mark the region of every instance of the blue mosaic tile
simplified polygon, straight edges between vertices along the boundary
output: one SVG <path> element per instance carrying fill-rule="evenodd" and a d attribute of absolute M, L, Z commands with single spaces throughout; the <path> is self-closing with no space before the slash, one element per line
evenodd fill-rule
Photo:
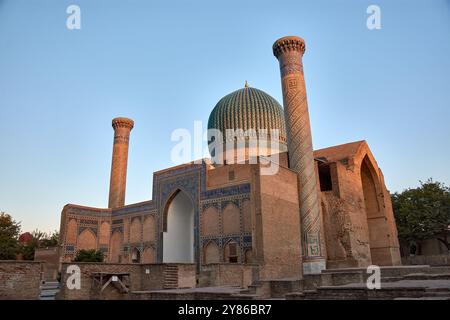
<path fill-rule="evenodd" d="M 250 185 L 251 184 L 247 183 L 246 184 L 242 184 L 240 185 L 222 188 L 219 188 L 203 192 L 202 191 L 201 198 L 202 200 L 216 198 L 229 196 L 242 194 L 249 193 L 250 191 Z"/>

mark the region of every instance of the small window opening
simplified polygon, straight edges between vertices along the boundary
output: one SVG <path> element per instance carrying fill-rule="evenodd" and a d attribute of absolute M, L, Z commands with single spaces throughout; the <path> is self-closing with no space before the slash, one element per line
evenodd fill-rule
<path fill-rule="evenodd" d="M 229 243 L 229 262 L 232 263 L 237 263 L 238 261 L 237 248 L 237 244 L 235 243 Z"/>
<path fill-rule="evenodd" d="M 331 174 L 330 165 L 326 163 L 319 163 L 318 170 L 319 168 L 319 174 L 320 190 L 323 191 L 332 191 L 332 181 Z"/>

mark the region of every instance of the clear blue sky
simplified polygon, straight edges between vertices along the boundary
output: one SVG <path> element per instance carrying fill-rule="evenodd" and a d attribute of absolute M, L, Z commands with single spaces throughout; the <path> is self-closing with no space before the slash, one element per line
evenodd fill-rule
<path fill-rule="evenodd" d="M 284 35 L 300 35 L 307 43 L 304 65 L 315 149 L 366 138 L 384 173 L 387 186 L 392 191 L 402 190 L 430 177 L 450 184 L 449 158 L 450 118 L 450 0 L 397 1 L 365 0 L 317 1 L 264 1 L 260 0 L 220 1 L 180 1 L 44 0 L 40 1 L 0 0 L 0 210 L 6 211 L 22 222 L 24 231 L 38 228 L 46 231 L 59 229 L 60 211 L 66 203 L 103 207 L 107 206 L 113 134 L 111 118 L 124 115 L 135 120 L 130 146 L 126 203 L 151 199 L 152 172 L 170 166 L 171 132 L 178 128 L 193 129 L 194 120 L 207 121 L 210 111 L 221 97 L 243 86 L 245 80 L 282 101 L 278 64 L 271 51 L 272 42 Z M 366 28 L 366 8 L 371 4 L 380 5 L 382 29 L 370 31 Z M 66 29 L 67 8 L 72 3 L 81 7 L 81 30 Z"/>

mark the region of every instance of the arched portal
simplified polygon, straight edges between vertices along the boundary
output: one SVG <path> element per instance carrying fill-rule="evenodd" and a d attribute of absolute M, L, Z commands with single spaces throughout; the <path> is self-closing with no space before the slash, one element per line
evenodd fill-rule
<path fill-rule="evenodd" d="M 194 263 L 194 207 L 191 200 L 183 191 L 177 190 L 168 201 L 164 210 L 163 231 L 163 263 Z"/>
<path fill-rule="evenodd" d="M 381 193 L 380 184 L 374 168 L 367 156 L 366 156 L 361 164 L 361 177 L 363 190 L 365 210 L 368 227 L 369 237 L 369 242 L 371 254 L 372 264 L 379 265 L 386 265 L 390 255 L 389 252 L 389 238 L 390 236 L 388 226 L 387 228 L 385 213 L 380 204 L 379 194 Z"/>
<path fill-rule="evenodd" d="M 79 235 L 77 249 L 79 250 L 83 250 L 96 249 L 96 237 L 93 232 L 89 229 L 86 229 Z"/>

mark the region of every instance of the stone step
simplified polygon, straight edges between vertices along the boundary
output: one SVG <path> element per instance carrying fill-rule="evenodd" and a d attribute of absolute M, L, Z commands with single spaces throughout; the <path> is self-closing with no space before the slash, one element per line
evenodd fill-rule
<path fill-rule="evenodd" d="M 404 277 L 400 276 L 394 276 L 392 277 L 381 277 L 381 283 L 391 282 L 395 282 L 399 281 L 404 280 Z"/>
<path fill-rule="evenodd" d="M 166 265 L 164 271 L 164 277 L 163 288 L 166 289 L 174 289 L 178 288 L 178 266 L 174 265 Z"/>
<path fill-rule="evenodd" d="M 394 300 L 450 300 L 450 297 L 423 297 L 415 298 L 402 297 L 393 299 Z"/>
<path fill-rule="evenodd" d="M 441 287 L 437 288 L 426 288 L 425 291 L 428 292 L 446 292 L 450 293 L 450 288 L 448 287 Z"/>
<path fill-rule="evenodd" d="M 450 280 L 450 273 L 441 273 L 431 274 L 419 273 L 415 273 L 413 274 L 409 274 L 404 276 L 403 278 L 406 280 Z"/>
<path fill-rule="evenodd" d="M 422 295 L 425 297 L 446 297 L 450 298 L 450 292 L 426 292 Z"/>
<path fill-rule="evenodd" d="M 229 297 L 238 298 L 240 300 L 260 300 L 261 298 L 261 297 L 255 294 L 252 294 L 241 293 L 237 294 L 233 294 Z"/>

